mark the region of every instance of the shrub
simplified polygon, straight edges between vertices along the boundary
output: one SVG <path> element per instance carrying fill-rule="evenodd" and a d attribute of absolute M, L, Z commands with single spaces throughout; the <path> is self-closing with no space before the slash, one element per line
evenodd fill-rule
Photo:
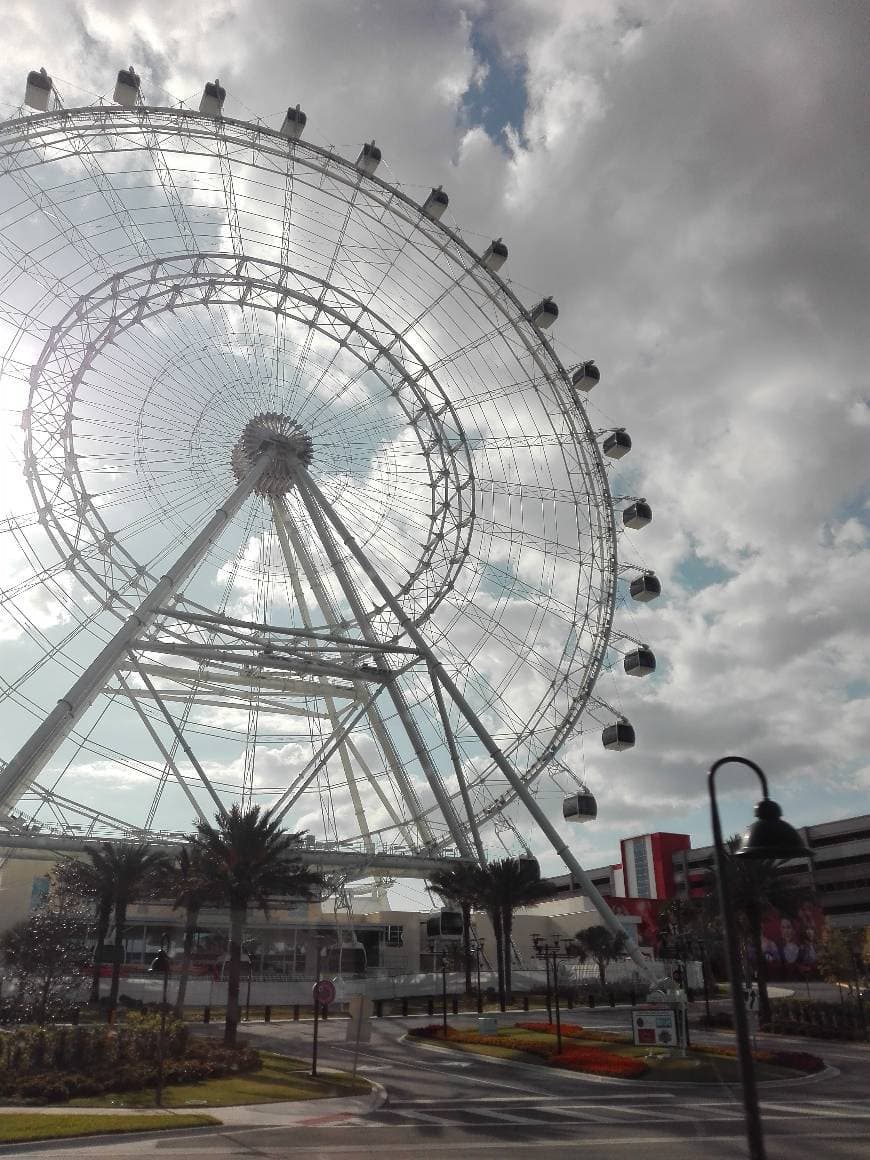
<path fill-rule="evenodd" d="M 408 1033 L 411 1037 L 427 1039 L 439 1039 L 449 1038 L 449 1032 L 454 1029 L 447 1027 L 447 1036 L 442 1024 L 431 1024 L 420 1027 L 411 1029 Z"/>
<path fill-rule="evenodd" d="M 756 1057 L 770 1057 L 764 1061 L 777 1065 L 790 1068 L 808 1073 L 815 1073 L 825 1069 L 824 1060 L 810 1052 L 773 1050 L 756 1053 Z"/>
<path fill-rule="evenodd" d="M 811 1074 L 823 1070 L 825 1066 L 823 1059 L 809 1052 L 797 1052 L 768 1049 L 760 1049 L 752 1052 L 752 1058 L 758 1062 L 789 1068 Z M 736 1047 L 723 1045 L 702 1045 L 699 1050 L 706 1054 L 729 1058 L 735 1058 L 737 1053 Z"/>
<path fill-rule="evenodd" d="M 50 1073 L 25 1077 L 17 1084 L 17 1091 L 23 1098 L 40 1103 L 64 1103 L 70 1098 L 70 1088 L 65 1078 L 59 1075 Z"/>

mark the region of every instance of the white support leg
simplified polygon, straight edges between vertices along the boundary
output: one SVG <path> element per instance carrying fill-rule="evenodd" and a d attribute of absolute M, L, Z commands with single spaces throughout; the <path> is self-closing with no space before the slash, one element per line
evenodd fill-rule
<path fill-rule="evenodd" d="M 625 931 L 602 896 L 569 848 L 567 843 L 543 811 L 515 769 L 502 752 L 452 679 L 438 660 L 427 640 L 408 617 L 335 510 L 329 505 L 307 471 L 300 465 L 298 472 L 300 494 L 307 495 L 313 506 L 317 505 L 324 513 L 375 589 L 394 614 L 409 638 L 427 658 L 437 674 L 442 685 L 462 713 L 492 759 L 505 776 L 512 788 L 543 832 L 578 884 L 597 910 L 604 924 L 613 935 L 623 936 Z M 629 947 L 628 954 L 651 983 L 656 983 L 655 973 L 636 947 Z"/>
<path fill-rule="evenodd" d="M 116 675 L 122 688 L 130 702 L 165 761 L 195 812 L 200 821 L 207 822 L 206 817 L 169 751 L 163 742 L 122 673 L 118 671 Z M 161 703 L 164 714 L 167 712 Z"/>
<path fill-rule="evenodd" d="M 160 608 L 183 584 L 249 496 L 272 461 L 272 452 L 265 452 L 257 460 L 224 503 L 138 607 L 0 773 L 0 814 L 8 811 L 37 776 L 93 702 L 136 637 L 151 623 Z"/>
<path fill-rule="evenodd" d="M 295 781 L 278 799 L 270 809 L 270 816 L 280 822 L 293 807 L 317 775 L 345 741 L 352 731 L 367 714 L 373 702 L 383 690 L 382 685 L 370 697 L 357 712 L 353 714 L 330 740 L 297 776 Z"/>
<path fill-rule="evenodd" d="M 135 656 L 131 651 L 128 655 L 131 666 L 138 674 L 198 775 L 204 786 L 211 797 L 220 815 L 226 815 L 226 810 L 181 730 L 164 704 L 159 693 L 147 675 Z"/>
<path fill-rule="evenodd" d="M 365 638 L 376 647 L 378 643 L 352 581 L 335 547 L 329 527 L 324 522 L 322 510 L 334 524 L 336 518 L 323 494 L 316 490 L 316 503 L 314 486 L 305 468 L 300 463 L 297 490 L 313 523 L 338 580 Z M 399 717 L 460 855 L 469 858 L 474 856 L 448 794 L 432 762 L 424 740 L 408 706 L 401 688 L 395 681 L 390 687 L 390 694 Z M 391 669 L 389 658 L 376 650 L 373 654 L 376 664 Z M 389 590 L 379 577 L 379 589 Z"/>
<path fill-rule="evenodd" d="M 423 808 L 384 722 L 377 704 L 373 702 L 369 716 L 369 722 L 373 734 L 403 798 L 413 815 L 415 827 L 420 837 L 421 844 L 426 847 L 434 845 L 434 838 L 423 814 Z M 340 619 L 329 594 L 319 575 L 304 541 L 289 514 L 283 500 L 279 506 L 277 525 L 286 531 L 306 578 L 330 628 L 336 631 Z"/>
<path fill-rule="evenodd" d="M 290 580 L 292 589 L 305 626 L 310 631 L 314 627 L 283 518 L 280 504 L 274 498 L 271 502 L 273 518 L 278 536 L 279 543 Z M 339 755 L 357 823 L 362 837 L 364 848 L 371 853 L 374 848 L 364 808 L 355 777 L 346 742 L 339 746 Z M 337 733 L 339 728 L 338 716 L 333 698 L 324 694 L 324 701 L 332 733 Z"/>
<path fill-rule="evenodd" d="M 470 797 L 459 753 L 450 723 L 437 674 L 430 664 L 429 669 L 432 686 L 453 767 L 455 772 L 478 859 L 482 867 L 486 863 L 486 858 Z"/>

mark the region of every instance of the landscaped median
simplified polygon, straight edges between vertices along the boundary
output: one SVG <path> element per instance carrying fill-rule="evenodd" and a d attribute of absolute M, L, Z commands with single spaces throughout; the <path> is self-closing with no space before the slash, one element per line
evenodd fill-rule
<path fill-rule="evenodd" d="M 0 1144 L 56 1139 L 62 1139 L 96 1135 L 167 1130 L 211 1126 L 220 1123 L 213 1117 L 201 1114 L 143 1113 L 120 1113 L 116 1115 L 101 1115 L 93 1113 L 81 1113 L 53 1112 L 16 1112 L 0 1113 Z"/>
<path fill-rule="evenodd" d="M 543 1022 L 518 1022 L 493 1034 L 435 1024 L 411 1030 L 409 1034 L 412 1038 L 437 1042 L 458 1050 L 505 1058 L 611 1078 L 687 1082 L 735 1082 L 739 1079 L 734 1048 L 703 1045 L 682 1054 L 633 1044 L 629 1037 L 568 1024 L 561 1026 L 562 1050 L 558 1051 L 556 1026 Z M 826 1066 L 819 1057 L 805 1052 L 764 1051 L 754 1052 L 757 1078 L 761 1081 L 794 1078 L 820 1071 Z"/>
<path fill-rule="evenodd" d="M 241 1104 L 294 1101 L 366 1094 L 372 1089 L 366 1081 L 330 1072 L 312 1079 L 308 1062 L 254 1050 L 251 1046 L 225 1047 L 219 1040 L 194 1036 L 180 1022 L 169 1020 L 161 1041 L 159 1017 L 129 1015 L 123 1024 L 112 1026 L 21 1028 L 0 1034 L 0 1102 L 9 1105 L 65 1105 L 83 1107 L 122 1107 L 153 1108 L 158 1081 L 162 1089 L 162 1106 L 187 1110 Z"/>

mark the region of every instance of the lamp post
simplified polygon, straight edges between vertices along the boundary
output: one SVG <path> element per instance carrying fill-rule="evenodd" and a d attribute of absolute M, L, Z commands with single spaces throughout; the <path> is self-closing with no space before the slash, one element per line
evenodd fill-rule
<path fill-rule="evenodd" d="M 160 1026 L 158 1044 L 158 1067 L 155 1094 L 155 1102 L 158 1107 L 162 1106 L 164 1074 L 166 1017 L 168 981 L 170 970 L 170 959 L 164 948 L 164 944 L 166 937 L 164 933 L 161 938 L 161 948 L 152 961 L 149 970 L 153 973 L 162 975 L 162 995 L 160 1017 Z"/>
<path fill-rule="evenodd" d="M 477 1008 L 479 1016 L 483 1011 L 483 999 L 481 989 L 481 957 L 483 950 L 484 940 L 477 939 L 476 946 L 476 974 L 477 996 Z"/>
<path fill-rule="evenodd" d="M 716 873 L 724 940 L 724 946 L 729 976 L 739 1071 L 743 1094 L 747 1138 L 751 1160 L 766 1160 L 756 1083 L 750 1047 L 746 1005 L 739 964 L 736 924 L 726 877 L 727 858 L 716 797 L 715 782 L 716 774 L 722 766 L 731 763 L 741 764 L 751 769 L 760 780 L 764 796 L 755 809 L 756 820 L 746 832 L 733 856 L 769 860 L 786 860 L 796 857 L 813 856 L 794 828 L 782 820 L 780 807 L 769 798 L 767 779 L 758 765 L 745 757 L 727 756 L 716 761 L 709 770 L 708 779 Z"/>
<path fill-rule="evenodd" d="M 538 935 L 533 935 L 532 939 L 537 957 L 543 957 L 545 962 L 546 980 L 546 1002 L 549 1022 L 553 1023 L 553 1012 L 555 1008 L 555 1018 L 557 1045 L 557 1051 L 561 1054 L 562 1047 L 561 1018 L 558 979 L 558 956 L 560 949 L 560 939 L 556 938 L 550 943 Z M 552 956 L 552 989 L 550 978 L 550 960 Z"/>

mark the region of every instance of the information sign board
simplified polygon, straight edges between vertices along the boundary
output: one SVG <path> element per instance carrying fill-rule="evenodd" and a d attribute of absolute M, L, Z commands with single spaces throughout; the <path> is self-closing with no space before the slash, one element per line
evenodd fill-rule
<path fill-rule="evenodd" d="M 632 1019 L 633 1037 L 635 1045 L 673 1046 L 678 1044 L 676 1013 L 671 1007 L 648 1007 L 632 1010 Z"/>

